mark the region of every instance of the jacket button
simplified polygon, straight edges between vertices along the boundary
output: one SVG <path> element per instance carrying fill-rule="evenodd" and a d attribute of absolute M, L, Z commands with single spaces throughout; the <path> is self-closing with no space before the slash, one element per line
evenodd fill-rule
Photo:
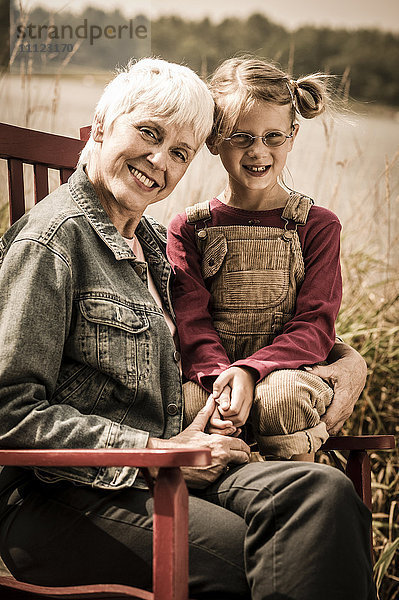
<path fill-rule="evenodd" d="M 140 265 L 137 265 L 135 268 L 135 273 L 136 271 L 137 275 L 142 276 L 144 272 L 144 267 Z"/>
<path fill-rule="evenodd" d="M 176 350 L 173 354 L 173 359 L 174 357 L 175 362 L 179 362 L 181 358 L 181 354 Z"/>
<path fill-rule="evenodd" d="M 172 403 L 167 406 L 167 413 L 172 416 L 176 415 L 178 411 L 178 408 L 176 404 Z"/>

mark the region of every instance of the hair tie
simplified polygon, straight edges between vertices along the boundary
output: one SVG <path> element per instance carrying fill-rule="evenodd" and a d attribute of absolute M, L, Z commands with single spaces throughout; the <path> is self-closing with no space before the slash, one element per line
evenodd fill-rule
<path fill-rule="evenodd" d="M 296 106 L 294 95 L 291 89 L 290 84 L 292 84 L 294 88 L 297 88 L 297 82 L 294 80 L 289 80 L 289 82 L 287 81 L 285 82 L 291 98 L 292 108 L 293 106 L 294 111 L 300 114 Z"/>

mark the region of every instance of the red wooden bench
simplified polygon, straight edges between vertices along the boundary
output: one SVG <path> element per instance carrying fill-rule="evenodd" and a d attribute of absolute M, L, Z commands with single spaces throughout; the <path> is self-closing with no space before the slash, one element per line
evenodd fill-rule
<path fill-rule="evenodd" d="M 12 593 L 17 594 L 14 598 L 41 598 L 45 597 L 70 598 L 108 597 L 117 598 L 134 597 L 161 600 L 187 600 L 187 560 L 186 533 L 177 536 L 177 530 L 186 532 L 186 492 L 184 483 L 178 471 L 178 466 L 206 464 L 206 453 L 190 451 L 190 458 L 186 451 L 124 451 L 123 458 L 120 451 L 63 451 L 59 450 L 45 451 L 0 451 L 0 465 L 9 464 L 38 465 L 37 460 L 46 461 L 38 464 L 101 466 L 133 465 L 143 467 L 162 466 L 155 488 L 156 508 L 160 513 L 155 518 L 154 539 L 156 560 L 154 560 L 154 594 L 120 586 L 86 586 L 82 588 L 57 588 L 47 589 L 17 582 L 11 578 L 0 578 L 0 598 L 13 598 Z M 8 164 L 10 221 L 11 225 L 25 213 L 25 199 L 23 173 L 23 163 L 32 164 L 34 169 L 35 202 L 40 201 L 48 192 L 48 168 L 60 170 L 60 184 L 66 181 L 75 168 L 79 154 L 90 134 L 90 127 L 81 128 L 81 140 L 31 130 L 0 123 L 0 158 L 6 159 Z M 371 477 L 368 451 L 391 449 L 395 447 L 394 435 L 354 436 L 330 437 L 321 449 L 330 453 L 336 450 L 349 452 L 346 467 L 346 471 L 361 498 L 371 510 Z M 180 462 L 183 458 L 194 462 Z"/>
<path fill-rule="evenodd" d="M 138 598 L 144 600 L 188 600 L 188 492 L 180 468 L 182 466 L 205 466 L 210 464 L 210 451 L 197 449 L 153 450 L 120 450 L 116 449 L 94 450 L 63 450 L 0 450 L 0 465 L 35 466 L 132 466 L 140 468 L 153 491 L 154 502 L 153 549 L 153 592 L 121 585 L 91 585 L 55 588 L 32 585 L 20 582 L 11 577 L 0 577 L 0 598 L 6 600 L 10 599 L 65 598 L 72 599 L 95 598 Z M 148 467 L 159 467 L 158 475 L 153 486 L 148 471 Z"/>

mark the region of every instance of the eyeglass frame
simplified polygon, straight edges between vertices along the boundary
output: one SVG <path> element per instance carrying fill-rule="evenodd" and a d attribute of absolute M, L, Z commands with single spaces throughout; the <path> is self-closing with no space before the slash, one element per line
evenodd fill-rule
<path fill-rule="evenodd" d="M 267 147 L 275 148 L 283 145 L 288 139 L 292 139 L 294 135 L 295 131 L 295 123 L 292 126 L 292 131 L 290 135 L 287 135 L 282 132 L 277 130 L 268 132 L 268 133 L 262 136 L 253 136 L 252 134 L 245 132 L 237 132 L 233 133 L 230 137 L 226 138 L 222 138 L 223 141 L 228 141 L 232 147 L 244 149 L 250 148 L 253 144 L 256 139 L 262 139 L 263 144 Z M 281 143 L 273 146 L 268 144 L 266 140 L 268 135 L 271 133 L 275 133 L 277 132 L 281 134 L 286 137 Z M 232 138 L 239 135 L 244 135 L 249 137 L 252 141 L 246 146 L 234 146 L 231 142 Z"/>

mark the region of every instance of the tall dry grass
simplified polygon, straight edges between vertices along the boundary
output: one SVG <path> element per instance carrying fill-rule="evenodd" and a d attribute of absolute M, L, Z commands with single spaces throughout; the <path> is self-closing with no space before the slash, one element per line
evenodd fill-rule
<path fill-rule="evenodd" d="M 386 272 L 386 265 L 373 259 L 363 251 L 343 256 L 344 278 L 344 301 L 338 319 L 337 327 L 344 340 L 358 350 L 368 363 L 368 376 L 365 388 L 350 419 L 345 424 L 344 433 L 357 435 L 390 434 L 398 436 L 399 430 L 399 322 L 398 287 L 394 275 Z M 382 600 L 393 600 L 399 598 L 399 564 L 398 560 L 399 538 L 399 449 L 388 452 L 371 453 L 372 473 L 373 529 L 376 563 L 374 568 L 376 584 Z M 374 274 L 373 284 L 369 284 L 370 274 Z"/>
<path fill-rule="evenodd" d="M 342 256 L 344 279 L 344 297 L 337 325 L 340 336 L 360 352 L 368 363 L 368 381 L 352 416 L 345 425 L 343 433 L 364 434 L 392 433 L 397 436 L 399 427 L 399 360 L 399 326 L 397 266 L 398 218 L 398 151 L 387 155 L 378 173 L 364 186 L 365 173 L 362 169 L 371 149 L 364 144 L 355 128 L 349 130 L 344 146 L 339 142 L 344 130 L 335 122 L 324 121 L 316 136 L 319 140 L 315 146 L 306 142 L 306 134 L 303 146 L 299 145 L 290 162 L 290 185 L 317 198 L 322 197 L 327 205 L 337 213 L 344 225 Z M 399 537 L 398 517 L 399 489 L 399 452 L 395 451 L 372 453 L 373 521 L 376 560 L 375 577 L 381 600 L 399 600 L 399 568 L 398 559 Z M 149 212 L 167 224 L 171 217 L 193 203 L 208 199 L 224 187 L 225 175 L 217 159 L 204 149 L 169 199 L 150 208 Z M 76 95 L 76 85 L 70 99 L 71 123 L 65 124 L 60 116 L 66 116 L 59 104 L 62 99 L 65 103 L 65 83 L 61 77 L 52 82 L 53 92 L 48 93 L 39 115 L 32 97 L 23 104 L 24 113 L 10 120 L 16 124 L 32 126 L 70 135 L 77 131 L 79 126 L 89 122 L 87 105 L 78 103 L 85 99 Z M 0 165 L 0 233 L 8 227 L 6 188 L 7 175 L 4 163 Z M 28 72 L 20 79 L 24 94 L 33 94 L 33 81 Z M 3 78 L 0 87 L 0 99 L 6 97 L 10 89 Z M 48 127 L 35 124 L 44 114 L 49 118 Z M 91 97 L 100 96 L 101 83 L 90 90 Z M 373 161 L 385 150 L 373 148 Z M 32 195 L 30 182 L 27 193 Z M 310 131 L 304 123 L 305 134 Z"/>

